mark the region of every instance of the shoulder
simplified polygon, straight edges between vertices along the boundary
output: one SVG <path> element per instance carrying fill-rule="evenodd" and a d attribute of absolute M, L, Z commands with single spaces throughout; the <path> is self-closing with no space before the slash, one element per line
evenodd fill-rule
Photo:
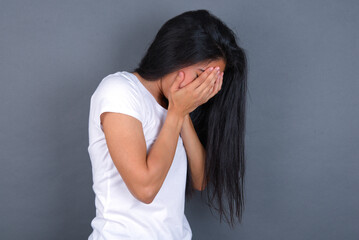
<path fill-rule="evenodd" d="M 143 105 L 143 97 L 139 89 L 137 84 L 124 72 L 116 72 L 108 75 L 101 80 L 91 97 L 91 108 L 93 112 L 93 115 L 99 125 L 99 116 L 104 112 L 111 112 L 122 113 L 133 116 L 141 121 L 145 118 L 144 110 Z"/>
<path fill-rule="evenodd" d="M 134 81 L 130 78 L 123 72 L 115 72 L 117 73 L 110 74 L 103 78 L 99 84 L 95 92 L 95 93 L 103 95 L 110 94 L 125 94 L 127 95 L 132 94 L 136 96 L 140 93 L 138 87 Z"/>
<path fill-rule="evenodd" d="M 124 71 L 118 72 L 105 76 L 100 82 L 91 97 L 92 101 L 101 101 L 101 99 L 111 99 L 116 101 L 129 102 L 127 101 L 135 102 L 139 102 L 136 104 L 140 104 L 142 102 L 143 96 L 138 86 L 134 80 Z"/>

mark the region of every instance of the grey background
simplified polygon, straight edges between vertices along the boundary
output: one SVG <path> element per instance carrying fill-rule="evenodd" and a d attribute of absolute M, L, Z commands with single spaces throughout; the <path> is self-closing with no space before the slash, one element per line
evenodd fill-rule
<path fill-rule="evenodd" d="M 246 206 L 242 224 L 231 230 L 200 201 L 199 193 L 186 203 L 186 215 L 193 230 L 193 239 L 231 239 L 256 240 L 301 239 L 350 240 L 359 239 L 359 208 L 358 204 L 359 162 L 358 57 L 359 1 L 265 1 L 144 1 L 19 1 L 1 0 L 0 5 L 0 103 L 1 145 L 0 190 L 0 239 L 86 239 L 91 232 L 90 223 L 95 214 L 91 167 L 87 151 L 88 141 L 88 118 L 90 97 L 101 79 L 111 73 L 132 68 L 137 64 L 162 24 L 169 19 L 185 11 L 204 8 L 218 16 L 237 33 L 240 45 L 245 49 L 249 59 L 249 84 L 246 141 L 247 166 L 246 179 Z"/>

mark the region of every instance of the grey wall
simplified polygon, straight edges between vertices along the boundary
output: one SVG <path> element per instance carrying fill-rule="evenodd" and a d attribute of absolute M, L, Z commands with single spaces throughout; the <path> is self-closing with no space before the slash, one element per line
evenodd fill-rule
<path fill-rule="evenodd" d="M 171 17 L 188 10 L 206 8 L 226 22 L 238 35 L 240 45 L 245 48 L 249 59 L 249 84 L 246 140 L 247 154 L 246 189 L 246 206 L 242 224 L 231 230 L 200 201 L 199 193 L 186 203 L 186 215 L 192 227 L 193 239 L 292 240 L 302 239 L 349 240 L 359 239 L 359 209 L 358 204 L 359 160 L 359 100 L 358 65 L 359 1 L 269 1 L 263 0 L 227 1 L 93 1 L 19 1 L 1 0 L 0 5 L 0 111 L 1 134 L 0 139 L 0 239 L 86 239 L 91 231 L 90 223 L 95 213 L 90 159 L 87 152 L 88 140 L 88 118 L 90 97 L 101 79 L 108 74 L 121 70 L 128 70 L 137 64 L 161 25 Z"/>

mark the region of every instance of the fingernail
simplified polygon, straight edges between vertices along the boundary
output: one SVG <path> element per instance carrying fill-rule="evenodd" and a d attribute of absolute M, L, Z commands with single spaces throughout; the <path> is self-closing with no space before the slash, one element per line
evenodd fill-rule
<path fill-rule="evenodd" d="M 209 70 L 212 71 L 213 69 L 213 67 L 210 67 Z"/>
<path fill-rule="evenodd" d="M 216 70 L 219 70 L 219 67 L 216 67 Z"/>

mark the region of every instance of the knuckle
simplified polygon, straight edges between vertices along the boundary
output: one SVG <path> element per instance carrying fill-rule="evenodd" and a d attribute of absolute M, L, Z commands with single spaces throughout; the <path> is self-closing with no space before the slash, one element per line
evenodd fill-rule
<path fill-rule="evenodd" d="M 209 76 L 210 74 L 214 72 L 214 69 L 211 70 L 210 68 L 207 68 L 207 71 L 203 72 L 205 73 L 205 77 Z"/>

